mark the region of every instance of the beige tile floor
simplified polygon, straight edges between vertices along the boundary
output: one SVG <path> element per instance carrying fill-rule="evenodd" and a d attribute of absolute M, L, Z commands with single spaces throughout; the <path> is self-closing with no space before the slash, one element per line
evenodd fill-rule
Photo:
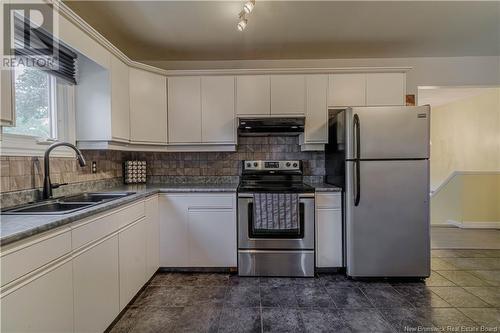
<path fill-rule="evenodd" d="M 500 230 L 490 229 L 463 229 L 452 227 L 431 227 L 431 245 L 432 249 L 500 249 Z"/>

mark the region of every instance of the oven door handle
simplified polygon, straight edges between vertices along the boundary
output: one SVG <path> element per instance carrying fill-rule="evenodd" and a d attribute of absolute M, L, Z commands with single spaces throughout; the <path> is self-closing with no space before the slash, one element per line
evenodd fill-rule
<path fill-rule="evenodd" d="M 315 193 L 302 193 L 300 194 L 299 195 L 299 199 L 302 198 L 313 198 L 315 197 Z M 238 193 L 238 198 L 252 198 L 255 196 L 251 193 Z"/>

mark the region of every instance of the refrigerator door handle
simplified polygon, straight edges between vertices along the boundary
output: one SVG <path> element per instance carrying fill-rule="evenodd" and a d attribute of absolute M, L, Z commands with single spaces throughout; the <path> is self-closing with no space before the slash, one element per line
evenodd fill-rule
<path fill-rule="evenodd" d="M 354 163 L 355 169 L 354 174 L 355 180 L 354 180 L 356 188 L 354 205 L 358 207 L 360 200 L 360 122 L 358 114 L 355 114 L 353 118 L 353 130 L 355 146 L 356 153 Z"/>
<path fill-rule="evenodd" d="M 353 129 L 354 139 L 355 155 L 355 159 L 359 161 L 361 156 L 360 155 L 360 145 L 361 147 L 360 140 L 360 120 L 358 114 L 353 115 Z"/>

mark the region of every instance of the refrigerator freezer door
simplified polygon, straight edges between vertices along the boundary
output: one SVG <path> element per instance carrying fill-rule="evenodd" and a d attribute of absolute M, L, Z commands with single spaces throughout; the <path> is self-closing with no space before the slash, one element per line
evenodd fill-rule
<path fill-rule="evenodd" d="M 429 158 L 429 149 L 430 135 L 429 131 L 430 117 L 430 106 L 420 106 L 418 107 L 365 107 L 353 108 L 347 111 L 346 134 L 348 154 L 347 152 L 347 159 L 351 159 L 356 157 L 355 147 L 358 136 L 356 132 L 352 130 L 354 126 L 353 119 L 357 114 L 359 121 L 359 125 L 360 159 L 422 159 Z"/>
<path fill-rule="evenodd" d="M 346 229 L 347 275 L 355 277 L 427 277 L 430 273 L 430 238 L 429 215 L 429 160 L 399 161 L 346 161 L 346 168 L 347 187 L 346 192 Z M 358 180 L 356 174 L 356 162 L 360 167 Z M 355 207 L 355 197 L 359 194 L 359 204 Z M 359 181 L 359 192 L 357 190 L 356 181 Z"/>

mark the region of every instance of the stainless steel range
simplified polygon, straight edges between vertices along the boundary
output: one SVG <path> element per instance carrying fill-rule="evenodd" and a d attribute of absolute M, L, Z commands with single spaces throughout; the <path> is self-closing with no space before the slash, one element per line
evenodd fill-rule
<path fill-rule="evenodd" d="M 303 183 L 303 170 L 301 161 L 243 161 L 241 180 L 238 189 L 238 271 L 240 276 L 314 276 L 314 188 Z"/>

